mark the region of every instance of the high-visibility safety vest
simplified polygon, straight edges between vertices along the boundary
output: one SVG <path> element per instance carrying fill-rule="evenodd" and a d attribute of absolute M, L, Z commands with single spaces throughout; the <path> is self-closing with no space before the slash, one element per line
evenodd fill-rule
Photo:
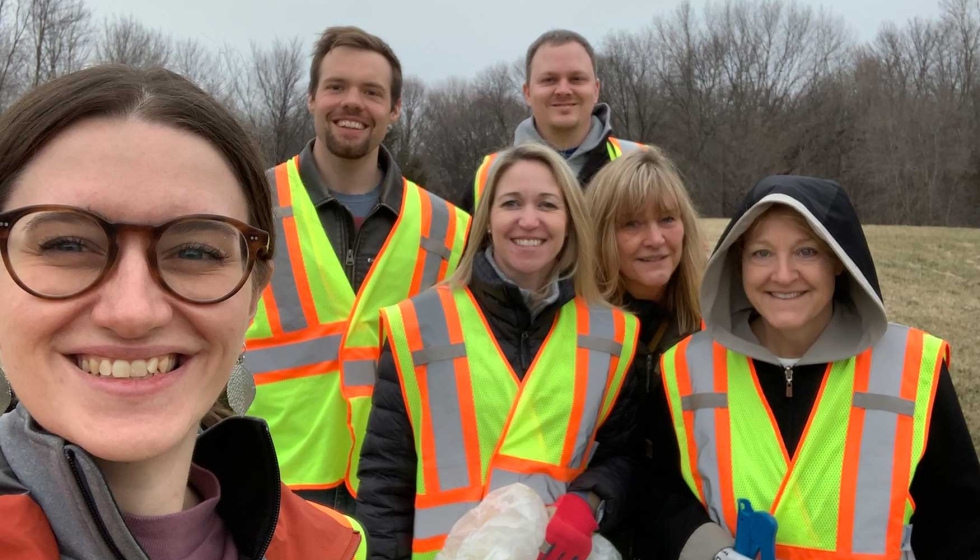
<path fill-rule="evenodd" d="M 681 457 L 680 465 L 684 480 L 705 506 L 711 518 L 734 535 L 737 521 L 737 499 L 748 498 L 757 510 L 767 510 L 778 519 L 777 556 L 780 560 L 894 560 L 912 558 L 910 521 L 915 507 L 908 490 L 924 451 L 941 363 L 950 359 L 948 343 L 918 330 L 890 323 L 883 337 L 871 348 L 853 358 L 828 364 L 820 389 L 794 457 L 790 458 L 758 381 L 752 360 L 743 355 L 726 349 L 703 332 L 690 336 L 662 357 L 663 377 Z"/>
<path fill-rule="evenodd" d="M 248 412 L 268 421 L 279 459 L 282 480 L 294 490 L 326 490 L 345 482 L 354 496 L 358 488 L 357 467 L 370 408 L 380 348 L 379 310 L 435 285 L 456 269 L 464 248 L 470 219 L 466 213 L 405 179 L 401 208 L 396 222 L 360 288 L 355 294 L 298 173 L 298 156 L 274 168 L 272 184 L 274 201 L 278 204 L 276 223 L 277 253 L 271 284 L 261 296 L 254 322 L 247 332 L 246 364 L 255 376 L 256 397 Z"/>
<path fill-rule="evenodd" d="M 455 522 L 476 505 L 491 491 L 517 482 L 530 486 L 549 504 L 566 492 L 566 485 L 586 469 L 595 449 L 595 433 L 606 420 L 618 396 L 635 350 L 638 331 L 636 318 L 613 308 L 590 306 L 577 298 L 563 306 L 550 332 L 523 379 L 519 381 L 496 342 L 481 311 L 469 290 L 441 286 L 382 310 L 382 322 L 392 350 L 414 436 L 418 462 L 413 541 L 413 559 L 434 559 Z"/>
<path fill-rule="evenodd" d="M 486 186 L 490 171 L 493 163 L 499 155 L 499 152 L 485 156 L 481 164 L 476 173 L 474 181 L 474 199 L 473 208 L 475 209 L 478 205 Z M 623 152 L 622 144 L 620 140 L 613 137 L 608 137 L 606 144 L 607 151 L 610 161 L 615 160 L 622 156 Z M 636 144 L 642 148 L 643 144 Z"/>

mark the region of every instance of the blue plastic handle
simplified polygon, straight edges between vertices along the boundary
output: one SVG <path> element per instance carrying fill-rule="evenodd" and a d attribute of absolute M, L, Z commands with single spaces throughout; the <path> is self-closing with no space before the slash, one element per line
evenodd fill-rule
<path fill-rule="evenodd" d="M 734 551 L 753 560 L 759 556 L 763 560 L 776 560 L 775 547 L 778 524 L 775 518 L 766 511 L 754 511 L 750 501 L 746 499 L 738 499 L 738 515 Z"/>

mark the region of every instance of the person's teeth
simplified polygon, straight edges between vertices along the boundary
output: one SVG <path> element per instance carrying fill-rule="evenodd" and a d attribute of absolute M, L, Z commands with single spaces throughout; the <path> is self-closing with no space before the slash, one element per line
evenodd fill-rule
<path fill-rule="evenodd" d="M 543 242 L 539 239 L 514 239 L 515 243 L 522 246 L 538 246 Z"/>
<path fill-rule="evenodd" d="M 148 373 L 146 361 L 142 360 L 134 360 L 131 364 L 131 377 L 139 378 L 147 376 Z"/>
<path fill-rule="evenodd" d="M 115 360 L 94 356 L 78 356 L 76 363 L 81 370 L 96 376 L 120 378 L 141 378 L 160 373 L 168 373 L 177 367 L 178 359 L 175 354 L 166 355 L 153 357 L 147 360 L 140 359 L 131 361 L 123 360 Z"/>
<path fill-rule="evenodd" d="M 793 299 L 800 296 L 803 292 L 780 293 L 774 292 L 771 294 L 778 299 Z"/>
<path fill-rule="evenodd" d="M 118 378 L 130 378 L 131 367 L 128 361 L 117 360 L 113 364 L 112 369 L 112 373 L 113 377 Z"/>

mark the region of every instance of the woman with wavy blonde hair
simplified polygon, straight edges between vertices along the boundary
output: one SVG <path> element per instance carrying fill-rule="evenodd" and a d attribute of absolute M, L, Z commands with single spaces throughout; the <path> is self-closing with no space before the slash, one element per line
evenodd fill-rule
<path fill-rule="evenodd" d="M 606 298 L 612 303 L 636 314 L 641 323 L 636 368 L 646 389 L 643 426 L 647 439 L 646 451 L 648 460 L 645 490 L 654 493 L 641 500 L 641 504 L 655 504 L 661 500 L 655 485 L 671 474 L 669 468 L 659 456 L 654 442 L 671 435 L 657 436 L 651 427 L 663 424 L 654 420 L 668 417 L 659 379 L 659 361 L 662 354 L 685 337 L 700 328 L 701 318 L 698 295 L 706 257 L 695 208 L 674 164 L 659 148 L 650 145 L 644 150 L 634 152 L 607 164 L 594 178 L 586 194 L 588 208 L 596 225 L 597 283 Z M 634 555 L 645 558 L 654 555 L 644 531 L 636 531 L 635 540 L 626 526 L 614 540 L 622 550 L 631 539 Z M 645 512 L 639 519 L 638 528 L 653 513 Z"/>
<path fill-rule="evenodd" d="M 582 193 L 568 165 L 553 150 L 536 145 L 522 145 L 503 152 L 494 168 L 474 218 L 469 246 L 454 276 L 446 283 L 381 312 L 386 337 L 359 474 L 358 515 L 374 542 L 413 552 L 413 558 L 429 558 L 440 550 L 453 524 L 491 490 L 519 482 L 531 487 L 554 512 L 541 548 L 543 559 L 589 557 L 594 530 L 611 531 L 629 514 L 628 500 L 636 462 L 634 378 L 629 372 L 639 330 L 637 319 L 605 303 L 594 279 L 594 236 Z"/>

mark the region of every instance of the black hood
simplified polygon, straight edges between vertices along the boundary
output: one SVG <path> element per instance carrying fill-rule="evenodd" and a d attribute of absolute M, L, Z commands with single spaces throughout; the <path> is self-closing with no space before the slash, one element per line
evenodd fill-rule
<path fill-rule="evenodd" d="M 822 363 L 854 356 L 875 343 L 884 332 L 887 322 L 877 275 L 870 249 L 855 210 L 843 188 L 836 181 L 800 176 L 770 176 L 757 183 L 746 195 L 721 237 L 708 263 L 701 290 L 701 304 L 709 333 L 725 346 L 755 358 L 775 363 L 777 358 L 760 345 L 748 327 L 752 309 L 745 295 L 738 273 L 738 256 L 728 250 L 763 212 L 774 203 L 790 207 L 802 215 L 813 229 L 831 248 L 844 265 L 844 271 L 836 281 L 834 318 L 824 333 L 804 356 L 800 363 Z"/>

